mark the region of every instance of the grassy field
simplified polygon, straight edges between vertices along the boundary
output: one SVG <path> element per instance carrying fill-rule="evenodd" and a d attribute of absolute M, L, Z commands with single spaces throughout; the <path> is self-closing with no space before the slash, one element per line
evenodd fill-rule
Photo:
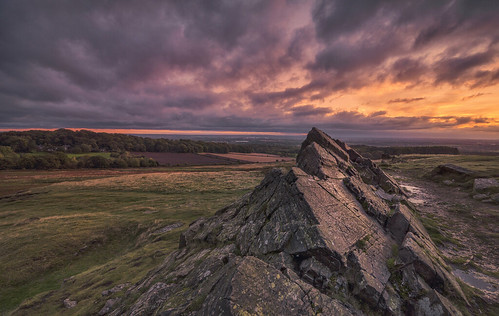
<path fill-rule="evenodd" d="M 70 312 L 77 315 L 97 314 L 108 299 L 123 295 L 119 292 L 104 297 L 101 293 L 118 285 L 137 282 L 149 271 L 163 261 L 165 256 L 177 247 L 180 233 L 186 229 L 189 223 L 199 217 L 212 215 L 218 209 L 236 200 L 260 182 L 266 172 L 273 166 L 288 167 L 293 163 L 274 164 L 248 164 L 240 165 L 100 170 L 55 170 L 47 171 L 17 170 L 0 172 L 0 285 L 0 314 L 33 315 L 58 315 L 68 313 L 62 302 L 67 299 L 79 302 Z M 499 157 L 484 156 L 410 155 L 382 165 L 385 169 L 415 178 L 421 178 L 439 164 L 452 163 L 471 169 L 485 176 L 499 176 Z M 162 233 L 160 229 L 175 223 L 183 223 L 181 227 Z M 439 231 L 446 227 L 437 226 Z"/>
<path fill-rule="evenodd" d="M 0 172 L 0 285 L 0 314 L 7 314 L 16 309 L 13 314 L 63 314 L 66 310 L 62 303 L 67 297 L 78 302 L 71 314 L 96 314 L 110 296 L 102 297 L 101 292 L 120 284 L 138 281 L 152 268 L 161 262 L 166 254 L 177 247 L 180 233 L 185 230 L 190 222 L 201 216 L 209 216 L 222 207 L 234 201 L 257 185 L 271 165 L 227 166 L 110 170 L 7 171 Z M 174 223 L 183 223 L 182 227 L 163 233 L 160 229 Z"/>
<path fill-rule="evenodd" d="M 415 177 L 422 177 L 439 165 L 450 163 L 469 169 L 477 173 L 478 176 L 483 177 L 492 177 L 499 178 L 499 156 L 471 155 L 404 155 L 399 158 L 391 162 L 381 163 L 380 166 L 385 169 L 401 172 L 403 172 Z"/>

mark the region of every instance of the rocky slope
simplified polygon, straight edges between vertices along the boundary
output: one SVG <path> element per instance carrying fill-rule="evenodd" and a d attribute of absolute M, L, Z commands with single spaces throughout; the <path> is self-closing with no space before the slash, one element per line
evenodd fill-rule
<path fill-rule="evenodd" d="M 466 305 L 467 299 L 419 221 L 413 215 L 410 205 L 398 185 L 371 161 L 361 156 L 342 142 L 331 138 L 315 127 L 309 132 L 297 158 L 297 165 L 286 174 L 279 170 L 272 170 L 255 190 L 235 203 L 217 212 L 214 217 L 195 221 L 181 237 L 178 249 L 167 257 L 162 265 L 151 271 L 145 279 L 131 287 L 121 299 L 106 303 L 100 314 L 121 315 L 157 314 L 162 315 L 357 315 L 370 314 L 405 315 L 460 315 L 451 301 L 459 301 Z"/>

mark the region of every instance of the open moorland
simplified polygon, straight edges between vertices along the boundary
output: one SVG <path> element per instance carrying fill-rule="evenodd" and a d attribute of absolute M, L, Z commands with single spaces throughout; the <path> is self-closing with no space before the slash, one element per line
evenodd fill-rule
<path fill-rule="evenodd" d="M 162 261 L 166 254 L 177 247 L 180 233 L 185 230 L 190 222 L 202 216 L 209 216 L 222 207 L 234 201 L 259 183 L 269 168 L 287 166 L 282 164 L 218 166 L 106 170 L 64 170 L 42 171 L 21 170 L 0 172 L 0 285 L 0 315 L 11 311 L 24 301 L 14 314 L 63 314 L 65 310 L 62 302 L 69 297 L 77 299 L 78 305 L 71 311 L 75 314 L 96 314 L 109 297 L 99 294 L 117 285 L 136 282 L 152 268 Z"/>
<path fill-rule="evenodd" d="M 108 300 L 121 295 L 132 284 L 143 278 L 148 272 L 162 262 L 167 254 L 177 248 L 180 234 L 187 228 L 190 222 L 202 216 L 209 216 L 248 192 L 260 182 L 266 172 L 273 167 L 290 168 L 292 161 L 268 164 L 219 165 L 161 168 L 105 170 L 86 169 L 41 171 L 27 170 L 0 171 L 0 314 L 29 315 L 38 314 L 55 315 L 68 313 L 63 301 L 77 301 L 77 305 L 71 309 L 71 313 L 77 315 L 97 314 Z M 499 241 L 497 206 L 472 199 L 469 186 L 448 186 L 425 177 L 433 168 L 443 163 L 452 163 L 475 171 L 482 176 L 499 176 L 499 158 L 491 156 L 437 155 L 408 155 L 389 160 L 379 161 L 380 165 L 407 188 L 419 210 L 424 225 L 460 278 L 470 286 L 464 286 L 468 294 L 485 297 L 483 304 L 488 305 L 497 302 L 497 245 Z"/>

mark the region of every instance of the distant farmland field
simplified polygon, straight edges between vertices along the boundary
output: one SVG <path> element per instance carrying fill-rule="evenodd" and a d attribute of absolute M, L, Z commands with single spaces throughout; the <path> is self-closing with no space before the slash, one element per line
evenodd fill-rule
<path fill-rule="evenodd" d="M 149 152 L 134 152 L 131 154 L 138 156 L 143 156 L 154 159 L 161 165 L 167 166 L 188 165 L 200 165 L 233 164 L 238 162 L 235 160 L 209 155 L 204 155 L 193 153 L 171 153 Z"/>
<path fill-rule="evenodd" d="M 294 158 L 262 153 L 239 153 L 233 152 L 225 154 L 211 153 L 170 153 L 148 152 L 133 152 L 132 154 L 136 156 L 144 156 L 156 160 L 160 165 L 169 166 L 178 166 L 185 165 L 183 166 L 196 165 L 223 165 L 239 163 L 266 163 L 286 161 L 294 161 Z"/>
<path fill-rule="evenodd" d="M 285 157 L 276 155 L 261 153 L 240 153 L 233 152 L 225 154 L 212 154 L 214 153 L 206 154 L 202 155 L 213 157 L 217 157 L 239 161 L 244 162 L 255 162 L 264 163 L 280 161 L 293 161 L 296 159 L 292 157 Z"/>

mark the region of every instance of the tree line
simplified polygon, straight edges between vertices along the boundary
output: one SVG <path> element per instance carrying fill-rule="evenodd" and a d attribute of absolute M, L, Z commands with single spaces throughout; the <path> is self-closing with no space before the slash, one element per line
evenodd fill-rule
<path fill-rule="evenodd" d="M 128 168 L 151 167 L 159 166 L 155 160 L 145 157 L 137 157 L 126 153 L 112 153 L 108 158 L 100 155 L 92 155 L 72 156 L 63 152 L 49 152 L 27 153 L 16 153 L 8 146 L 0 146 L 0 170 L 7 169 L 39 169 L 43 170 L 54 169 L 100 168 Z"/>
<path fill-rule="evenodd" d="M 232 144 L 219 142 L 212 142 L 198 141 L 186 139 L 174 140 L 161 138 L 157 139 L 121 134 L 99 133 L 86 130 L 75 131 L 64 129 L 59 129 L 54 131 L 45 131 L 35 130 L 19 132 L 12 131 L 0 133 L 0 146 L 10 146 L 15 153 L 42 152 L 62 152 L 78 154 L 92 152 L 160 152 L 183 153 L 197 153 L 201 152 L 218 153 L 239 152 L 246 153 L 261 151 L 266 152 L 270 150 L 276 150 L 287 151 L 287 148 L 274 148 L 273 146 L 263 145 Z"/>
<path fill-rule="evenodd" d="M 48 131 L 34 130 L 18 132 L 14 131 L 0 133 L 0 169 L 57 169 L 80 168 L 116 168 L 157 166 L 158 164 L 155 160 L 130 154 L 130 152 L 158 152 L 181 153 L 197 153 L 201 152 L 218 153 L 238 152 L 245 153 L 258 152 L 291 156 L 297 153 L 298 147 L 270 144 L 234 144 L 219 142 L 210 142 L 185 139 L 175 140 L 162 138 L 158 139 L 121 134 L 99 133 L 86 130 L 73 131 L 66 129 L 59 129 L 54 131 Z M 112 153 L 106 157 L 94 153 Z M 91 154 L 75 157 L 76 154 Z"/>

